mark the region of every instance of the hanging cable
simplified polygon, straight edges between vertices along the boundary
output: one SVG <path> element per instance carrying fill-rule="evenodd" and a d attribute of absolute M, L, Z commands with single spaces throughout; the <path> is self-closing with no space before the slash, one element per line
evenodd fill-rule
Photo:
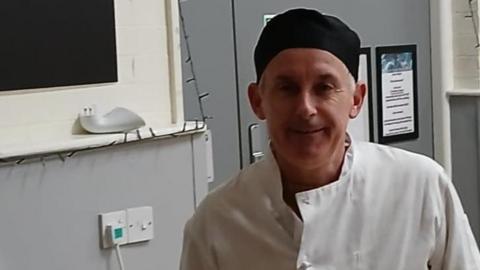
<path fill-rule="evenodd" d="M 185 46 L 187 57 L 185 62 L 189 64 L 190 70 L 192 77 L 186 80 L 186 83 L 193 83 L 194 89 L 196 93 L 200 111 L 201 118 L 204 122 L 209 119 L 213 118 L 206 116 L 204 108 L 203 100 L 208 97 L 209 93 L 205 93 L 201 94 L 200 92 L 193 61 L 189 39 L 190 38 L 186 29 L 185 19 L 183 14 L 182 1 L 179 1 L 179 14 L 181 26 L 183 34 L 183 38 L 185 42 Z"/>
<path fill-rule="evenodd" d="M 36 160 L 40 161 L 45 166 L 45 159 L 55 157 L 59 159 L 63 162 L 65 162 L 79 152 L 90 151 L 100 149 L 113 147 L 122 144 L 126 144 L 144 141 L 156 140 L 170 137 L 174 137 L 205 129 L 205 122 L 203 121 L 199 123 L 199 119 L 195 121 L 192 121 L 190 127 L 187 129 L 187 122 L 183 122 L 183 128 L 175 132 L 159 135 L 154 132 L 152 128 L 149 128 L 149 133 L 141 135 L 139 131 L 135 131 L 134 135 L 136 136 L 127 141 L 127 136 L 131 133 L 125 133 L 123 139 L 119 139 L 103 145 L 93 146 L 77 149 L 68 149 L 60 151 L 54 151 L 35 154 L 30 154 L 0 158 L 0 166 L 3 165 L 14 164 L 19 165 L 27 161 Z"/>
<path fill-rule="evenodd" d="M 115 249 L 119 265 L 120 266 L 120 270 L 125 270 L 123 259 L 120 248 L 120 245 L 119 244 L 115 244 Z"/>
<path fill-rule="evenodd" d="M 474 19 L 476 18 L 473 6 L 473 2 L 477 0 L 468 0 L 469 9 L 471 14 L 465 17 L 469 18 L 467 17 L 471 18 L 474 31 L 474 34 L 476 39 L 476 43 L 475 47 L 478 48 L 480 47 L 480 40 L 478 30 L 478 24 L 476 20 Z"/>

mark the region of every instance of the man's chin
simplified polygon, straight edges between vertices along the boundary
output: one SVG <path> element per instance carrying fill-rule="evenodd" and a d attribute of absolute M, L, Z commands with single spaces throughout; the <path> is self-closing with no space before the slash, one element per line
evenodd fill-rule
<path fill-rule="evenodd" d="M 296 148 L 290 157 L 291 161 L 303 166 L 308 167 L 314 167 L 319 165 L 320 164 L 325 163 L 330 157 L 331 156 L 325 152 L 327 151 L 321 151 L 324 149 L 318 150 L 320 149 L 306 149 Z"/>

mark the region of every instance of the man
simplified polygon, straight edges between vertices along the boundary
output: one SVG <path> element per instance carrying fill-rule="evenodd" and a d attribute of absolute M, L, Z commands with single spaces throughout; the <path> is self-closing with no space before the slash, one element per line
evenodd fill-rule
<path fill-rule="evenodd" d="M 391 147 L 356 141 L 346 133 L 348 121 L 359 113 L 366 90 L 365 83 L 357 81 L 360 41 L 356 33 L 338 19 L 313 10 L 295 9 L 276 16 L 264 28 L 255 50 L 255 64 L 258 82 L 249 85 L 248 94 L 251 105 L 258 118 L 266 121 L 270 137 L 270 151 L 264 159 L 246 168 L 227 183 L 208 195 L 186 226 L 181 266 L 181 270 L 245 270 L 266 269 L 271 270 L 316 269 L 414 270 L 421 269 L 480 270 L 480 255 L 459 199 L 452 184 L 439 165 L 427 157 Z"/>

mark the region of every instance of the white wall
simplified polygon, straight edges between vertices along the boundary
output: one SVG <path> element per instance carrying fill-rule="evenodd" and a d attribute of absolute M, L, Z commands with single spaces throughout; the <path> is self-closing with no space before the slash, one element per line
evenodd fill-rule
<path fill-rule="evenodd" d="M 0 270 L 120 270 L 113 249 L 101 249 L 98 225 L 98 214 L 127 208 L 143 206 L 153 206 L 155 238 L 148 242 L 121 246 L 126 269 L 143 270 L 171 270 L 178 269 L 183 237 L 183 228 L 186 221 L 193 213 L 196 204 L 205 196 L 207 189 L 205 150 L 205 139 L 201 133 L 169 139 L 117 146 L 110 149 L 79 153 L 63 162 L 58 159 L 47 160 L 44 164 L 37 162 L 0 167 Z"/>

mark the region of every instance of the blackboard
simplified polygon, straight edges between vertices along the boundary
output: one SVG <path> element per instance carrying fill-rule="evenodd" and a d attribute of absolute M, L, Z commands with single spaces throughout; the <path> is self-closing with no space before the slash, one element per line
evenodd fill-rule
<path fill-rule="evenodd" d="M 114 5 L 113 0 L 1 0 L 0 5 L 0 90 L 9 90 L 86 84 L 117 81 L 117 68 Z"/>

